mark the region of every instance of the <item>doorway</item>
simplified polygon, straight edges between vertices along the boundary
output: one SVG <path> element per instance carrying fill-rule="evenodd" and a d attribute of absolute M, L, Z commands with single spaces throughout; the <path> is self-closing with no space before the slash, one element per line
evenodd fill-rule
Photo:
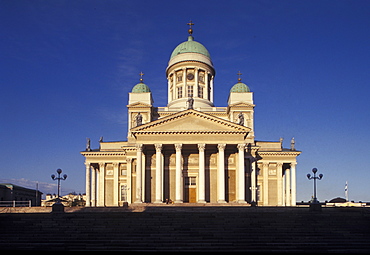
<path fill-rule="evenodd" d="M 192 203 L 196 203 L 197 201 L 196 183 L 196 177 L 190 176 L 189 177 L 185 177 L 185 187 L 184 202 Z"/>

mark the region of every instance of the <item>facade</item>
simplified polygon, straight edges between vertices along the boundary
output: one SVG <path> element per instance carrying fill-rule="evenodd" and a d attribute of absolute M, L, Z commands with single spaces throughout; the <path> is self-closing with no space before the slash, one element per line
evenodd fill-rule
<path fill-rule="evenodd" d="M 246 84 L 241 81 L 240 76 L 237 83 L 231 87 L 226 108 L 213 105 L 215 70 L 208 50 L 201 44 L 195 41 L 190 27 L 188 40 L 180 44 L 173 50 L 166 70 L 168 94 L 168 101 L 166 106 L 154 108 L 151 90 L 143 81 L 142 77 L 129 94 L 128 111 L 128 136 L 126 141 L 104 142 L 100 138 L 100 149 L 91 149 L 89 140 L 85 151 L 80 153 L 85 157 L 86 173 L 86 206 L 120 206 L 124 203 L 163 203 L 168 200 L 177 203 L 254 203 L 263 206 L 294 206 L 296 202 L 296 158 L 301 152 L 294 149 L 294 138 L 289 149 L 282 148 L 282 140 L 271 142 L 255 140 L 253 93 Z"/>

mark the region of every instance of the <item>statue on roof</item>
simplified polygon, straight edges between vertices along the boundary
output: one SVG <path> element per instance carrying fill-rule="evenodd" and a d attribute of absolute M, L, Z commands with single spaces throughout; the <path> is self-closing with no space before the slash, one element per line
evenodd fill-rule
<path fill-rule="evenodd" d="M 244 125 L 244 116 L 242 112 L 240 112 L 238 116 L 239 120 L 238 124 L 240 125 Z"/>
<path fill-rule="evenodd" d="M 295 151 L 295 141 L 294 136 L 291 140 L 291 150 L 294 151 Z"/>
<path fill-rule="evenodd" d="M 193 109 L 194 100 L 193 97 L 189 97 L 187 101 L 186 100 L 187 105 L 187 109 Z"/>
<path fill-rule="evenodd" d="M 86 149 L 86 151 L 91 151 L 91 142 L 90 138 L 87 138 Z"/>
<path fill-rule="evenodd" d="M 136 115 L 136 119 L 135 117 L 136 121 L 136 126 L 138 126 L 142 125 L 142 116 L 140 112 Z"/>

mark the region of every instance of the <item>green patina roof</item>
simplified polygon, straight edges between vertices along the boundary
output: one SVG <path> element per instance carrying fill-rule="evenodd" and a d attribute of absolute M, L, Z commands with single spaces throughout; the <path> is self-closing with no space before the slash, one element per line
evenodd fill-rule
<path fill-rule="evenodd" d="M 210 55 L 208 51 L 201 43 L 194 41 L 194 40 L 193 36 L 189 35 L 188 37 L 188 41 L 186 41 L 178 45 L 173 51 L 170 58 L 171 59 L 175 56 L 179 54 L 186 53 L 199 53 L 204 55 L 210 58 Z"/>
<path fill-rule="evenodd" d="M 249 92 L 250 92 L 250 91 L 249 87 L 245 84 L 241 82 L 236 83 L 231 89 L 230 92 L 242 93 Z"/>
<path fill-rule="evenodd" d="M 142 93 L 151 92 L 149 87 L 145 84 L 142 82 L 141 82 L 137 84 L 133 87 L 132 92 L 133 93 Z"/>

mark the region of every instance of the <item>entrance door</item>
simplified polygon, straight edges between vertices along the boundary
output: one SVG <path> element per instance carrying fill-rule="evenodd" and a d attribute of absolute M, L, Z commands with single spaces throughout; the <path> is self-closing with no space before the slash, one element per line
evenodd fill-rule
<path fill-rule="evenodd" d="M 184 202 L 192 203 L 196 203 L 197 201 L 196 184 L 196 177 L 185 177 L 185 191 Z"/>

